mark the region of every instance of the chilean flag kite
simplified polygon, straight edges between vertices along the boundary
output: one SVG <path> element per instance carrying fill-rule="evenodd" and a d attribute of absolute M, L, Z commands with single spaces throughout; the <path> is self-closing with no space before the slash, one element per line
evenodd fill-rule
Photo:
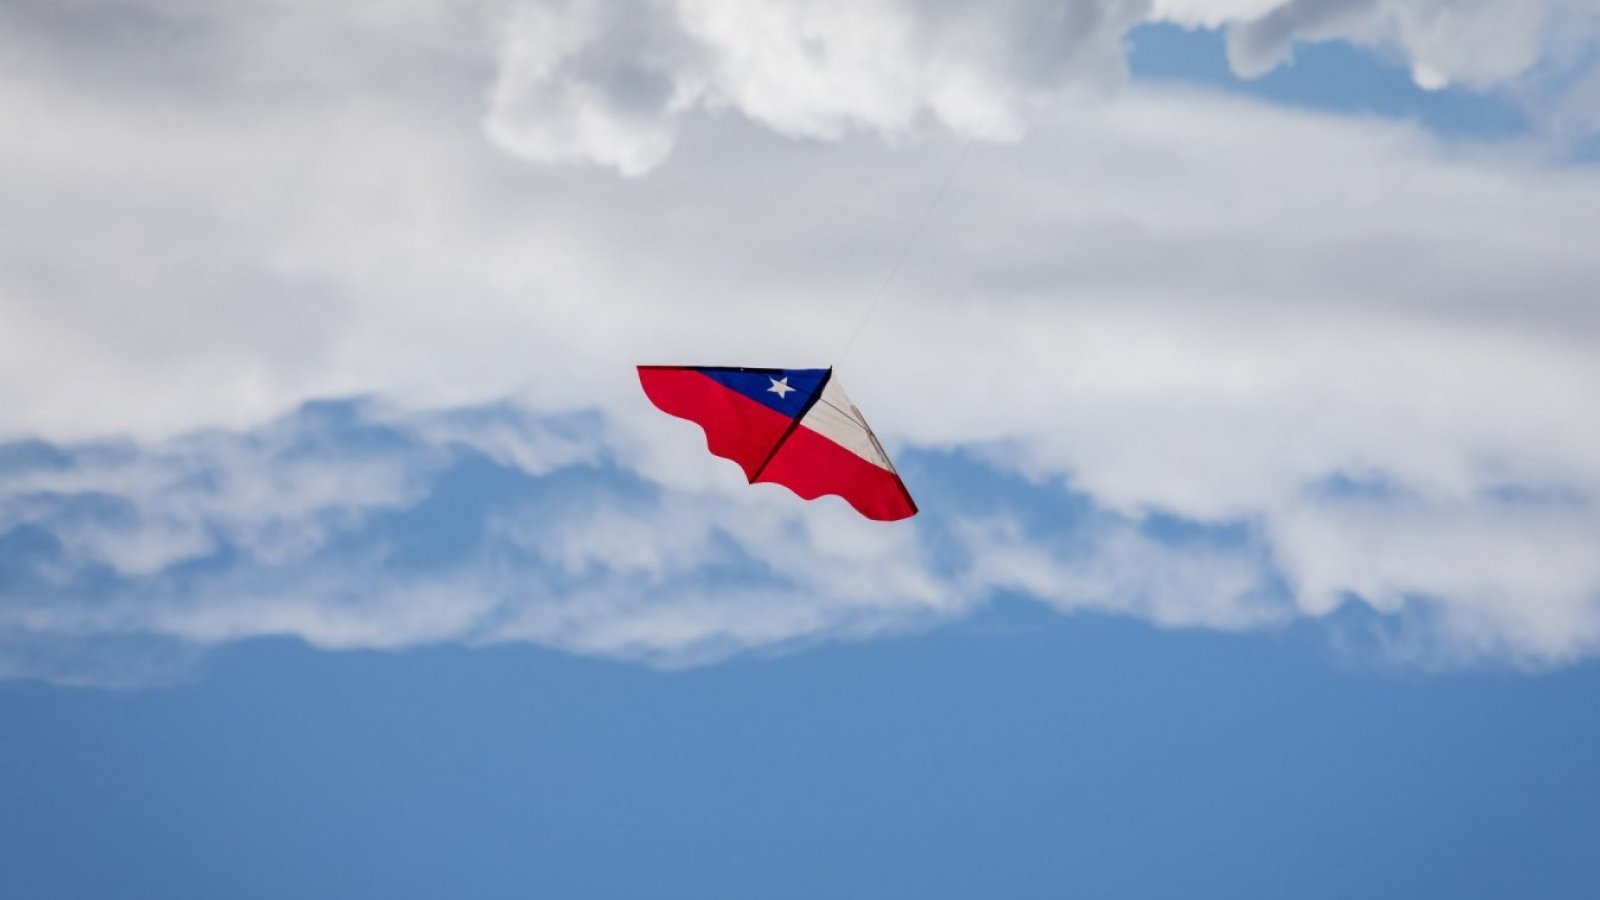
<path fill-rule="evenodd" d="M 728 367 L 638 366 L 639 378 L 647 396 L 663 412 L 695 422 L 705 431 L 709 451 L 741 465 L 749 481 L 781 484 L 808 501 L 826 494 L 839 495 L 867 518 L 885 521 L 909 518 L 918 509 L 864 418 L 832 378 L 832 369 L 788 369 Z"/>

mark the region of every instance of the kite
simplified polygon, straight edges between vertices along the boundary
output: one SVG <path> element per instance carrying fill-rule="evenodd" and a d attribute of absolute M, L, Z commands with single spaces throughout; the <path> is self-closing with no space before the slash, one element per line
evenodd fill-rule
<path fill-rule="evenodd" d="M 828 494 L 840 496 L 865 517 L 883 522 L 907 518 L 918 512 L 915 504 L 866 421 L 832 377 L 832 369 L 797 369 L 639 365 L 639 377 L 646 395 L 662 412 L 697 423 L 705 432 L 709 452 L 740 464 L 749 482 L 780 483 L 807 501 Z"/>

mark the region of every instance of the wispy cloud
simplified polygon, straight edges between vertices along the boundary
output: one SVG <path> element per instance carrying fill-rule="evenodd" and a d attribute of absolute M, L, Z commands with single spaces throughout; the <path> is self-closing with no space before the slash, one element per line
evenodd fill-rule
<path fill-rule="evenodd" d="M 1254 76 L 1290 60 L 1296 42 L 1349 40 L 1397 52 L 1410 61 L 1415 79 L 1424 87 L 1437 88 L 1454 82 L 1482 88 L 1508 81 L 1570 54 L 1575 45 L 1595 41 L 1600 25 L 1593 6 L 1583 0 L 1154 0 L 1152 18 L 1195 27 L 1228 28 L 1230 59 L 1239 73 Z"/>
<path fill-rule="evenodd" d="M 1600 11 L 1589 0 L 1154 0 L 1151 19 L 1195 27 L 1226 29 L 1229 62 L 1238 76 L 1252 78 L 1292 62 L 1297 44 L 1348 40 L 1405 63 L 1415 84 L 1431 91 L 1456 86 L 1506 97 L 1522 108 L 1554 151 L 1564 154 L 1597 132 L 1600 121 L 1600 96 L 1595 89 L 1600 70 Z"/>
<path fill-rule="evenodd" d="M 1364 485 L 1331 485 L 1307 492 L 1287 506 L 1223 522 L 1107 509 L 1094 496 L 1056 482 L 1021 479 L 980 455 L 909 452 L 902 459 L 929 510 L 908 526 L 889 528 L 860 519 L 840 501 L 801 505 L 779 487 L 746 487 L 729 466 L 687 464 L 710 478 L 672 486 L 649 478 L 605 449 L 618 423 L 588 416 L 547 418 L 503 406 L 392 416 L 371 404 L 316 405 L 249 434 L 124 447 L 109 466 L 100 447 L 13 447 L 6 461 L 6 536 L 0 544 L 6 602 L 0 609 L 0 672 L 76 683 L 135 685 L 173 678 L 210 647 L 258 637 L 291 636 L 325 648 L 402 648 L 421 644 L 522 642 L 671 666 L 713 662 L 731 654 L 828 638 L 862 638 L 950 621 L 1004 594 L 1032 598 L 1062 611 L 1136 616 L 1164 626 L 1238 630 L 1275 626 L 1356 603 L 1390 622 L 1390 650 L 1429 664 L 1505 660 L 1542 665 L 1583 656 L 1600 644 L 1600 574 L 1589 551 L 1600 523 L 1588 498 L 1504 495 L 1446 506 Z M 279 497 L 263 504 L 237 494 L 240 481 L 272 486 Z M 438 440 L 475 421 L 489 441 Z M 183 484 L 166 477 L 173 458 L 185 459 Z M 372 490 L 325 491 L 338 483 Z"/>

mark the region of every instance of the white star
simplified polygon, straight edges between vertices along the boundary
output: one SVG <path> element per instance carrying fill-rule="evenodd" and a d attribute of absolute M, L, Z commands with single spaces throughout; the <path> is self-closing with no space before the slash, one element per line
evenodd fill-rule
<path fill-rule="evenodd" d="M 769 376 L 769 380 L 773 383 L 768 389 L 768 392 L 777 393 L 781 399 L 785 398 L 787 393 L 797 390 L 787 384 L 787 375 L 782 379 L 774 379 Z"/>

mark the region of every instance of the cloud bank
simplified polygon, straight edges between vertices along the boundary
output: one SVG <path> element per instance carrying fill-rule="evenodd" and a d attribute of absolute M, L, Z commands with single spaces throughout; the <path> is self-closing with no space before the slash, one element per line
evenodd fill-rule
<path fill-rule="evenodd" d="M 1600 647 L 1600 313 L 1594 302 L 1600 183 L 1593 169 L 1550 167 L 1522 144 L 1443 144 L 1409 124 L 1311 115 L 1204 93 L 1117 83 L 1119 36 L 1150 9 L 1083 3 L 1030 43 L 1032 3 L 988 13 L 895 4 L 274 4 L 243 18 L 175 0 L 165 3 L 11 4 L 1 16 L 0 109 L 17 138 L 0 144 L 0 576 L 0 673 L 80 682 L 140 683 L 224 641 L 285 634 L 334 648 L 517 640 L 674 665 L 826 637 L 872 635 L 951 619 L 1005 594 L 1180 626 L 1247 629 L 1364 608 L 1395 651 L 1434 661 L 1567 662 Z M 831 360 L 891 447 L 928 515 L 887 531 L 828 501 L 806 506 L 704 455 L 695 429 L 650 410 L 631 378 L 637 361 L 815 365 Z M 1026 139 L 977 143 L 850 358 L 835 357 L 965 137 Z M 1256 21 L 1285 5 L 1239 3 L 1200 24 Z M 1162 3 L 1154 12 L 1177 20 L 1200 7 Z"/>

